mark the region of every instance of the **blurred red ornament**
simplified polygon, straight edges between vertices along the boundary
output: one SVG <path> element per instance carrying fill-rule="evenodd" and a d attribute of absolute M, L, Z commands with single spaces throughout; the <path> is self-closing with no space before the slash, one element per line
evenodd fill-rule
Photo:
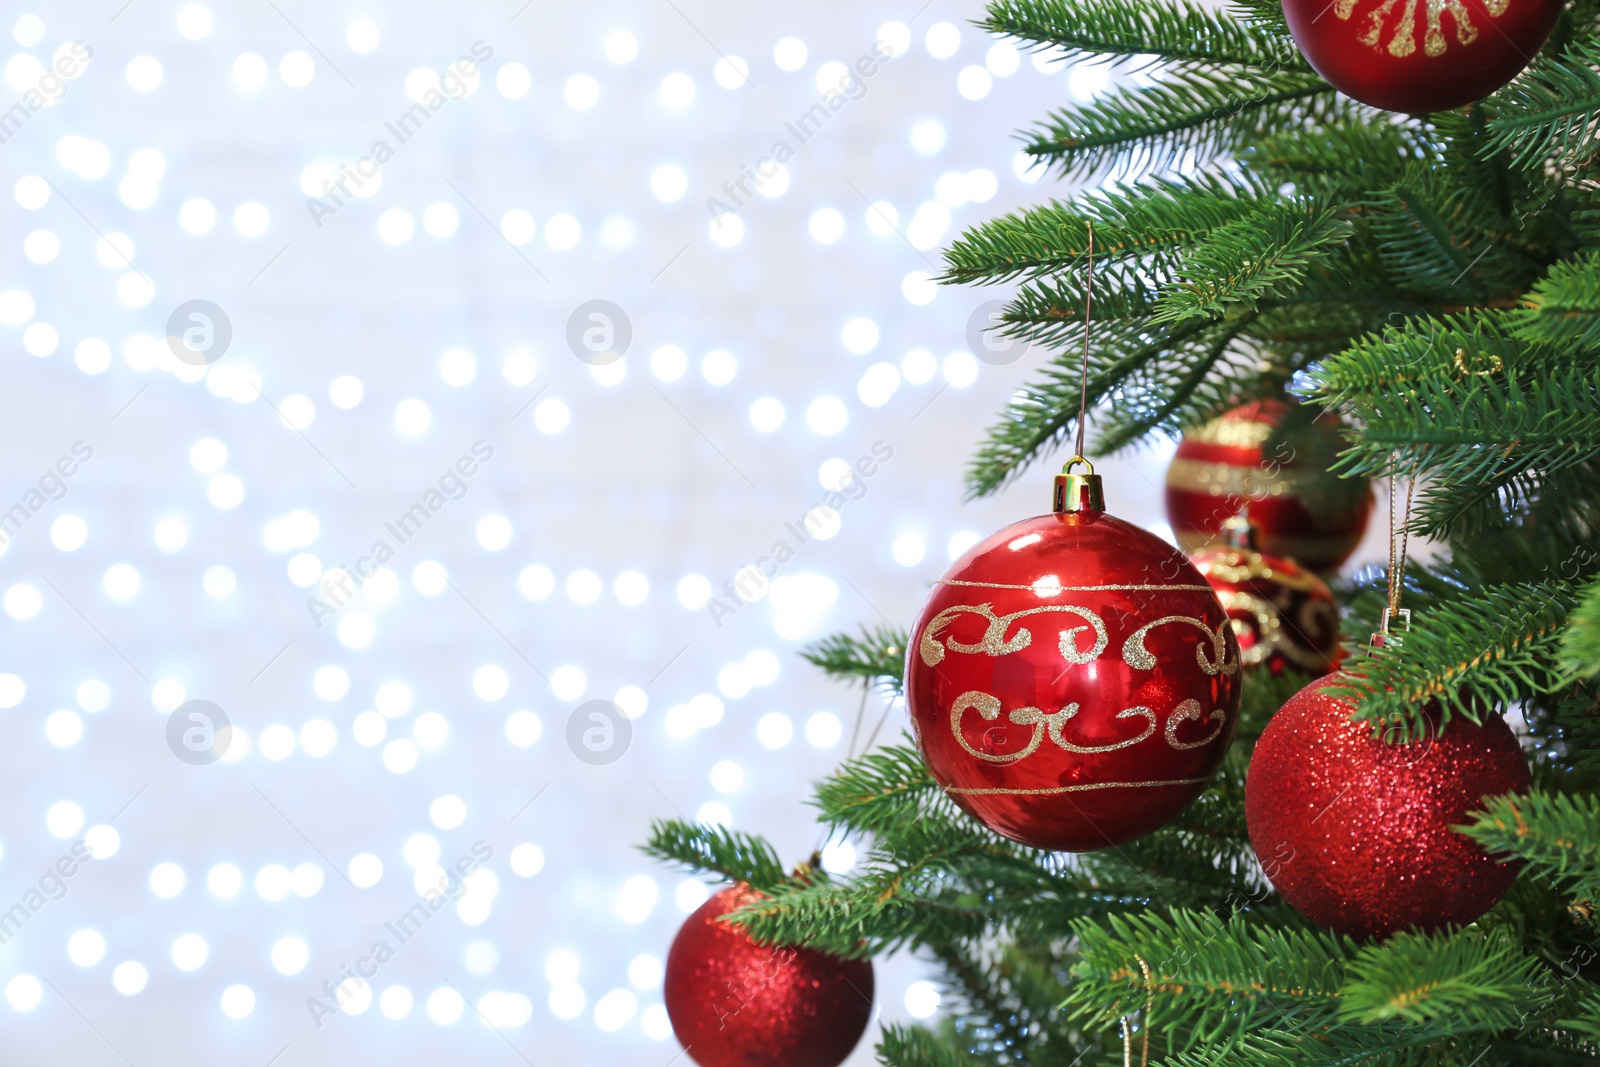
<path fill-rule="evenodd" d="M 1221 545 L 1223 523 L 1248 505 L 1263 553 L 1290 558 L 1315 571 L 1335 571 L 1354 551 L 1364 534 L 1372 505 L 1371 485 L 1364 479 L 1345 479 L 1328 472 L 1343 444 L 1338 421 L 1328 414 L 1318 415 L 1289 399 L 1267 399 L 1243 405 L 1183 435 L 1166 475 L 1166 509 L 1177 543 L 1190 555 Z"/>
<path fill-rule="evenodd" d="M 914 627 L 907 662 L 907 701 L 923 757 L 934 777 L 959 806 L 993 831 L 1032 847 L 1071 851 L 1097 850 L 1143 836 L 1171 820 L 1202 791 L 1222 760 L 1233 735 L 1240 692 L 1238 647 L 1216 596 L 1187 559 L 1163 539 L 1104 512 L 1098 477 L 1090 473 L 1057 477 L 1054 513 L 1014 523 L 973 547 L 939 581 Z"/>
<path fill-rule="evenodd" d="M 1453 109 L 1479 100 L 1511 81 L 1538 53 L 1553 28 L 1563 5 L 1559 0 L 1337 0 L 1282 0 L 1282 7 L 1297 46 L 1317 73 L 1346 95 L 1375 107 L 1414 114 Z"/>
<path fill-rule="evenodd" d="M 1197 570 L 1210 582 L 1230 620 L 1245 668 L 1264 666 L 1274 676 L 1289 668 L 1320 676 L 1336 669 L 1341 658 L 1338 603 L 1326 583 L 1291 560 L 1257 551 L 1254 526 L 1243 513 L 1230 518 L 1224 525 L 1226 545 L 1192 557 Z"/>
<path fill-rule="evenodd" d="M 742 883 L 717 892 L 688 918 L 674 939 L 665 965 L 664 1002 L 677 1038 L 699 1067 L 836 1067 L 848 1057 L 863 1034 L 872 1014 L 874 979 L 871 961 L 845 959 L 803 947 L 775 947 L 757 943 L 740 928 L 718 918 L 761 898 L 759 893 Z"/>
<path fill-rule="evenodd" d="M 1429 731 L 1418 740 L 1398 745 L 1373 736 L 1372 722 L 1350 720 L 1353 705 L 1326 692 L 1338 676 L 1316 680 L 1291 698 L 1271 720 L 1253 752 L 1246 783 L 1246 815 L 1252 846 L 1275 888 L 1289 904 L 1313 923 L 1356 938 L 1380 938 L 1405 929 L 1431 931 L 1472 923 L 1504 896 L 1519 867 L 1495 862 L 1472 840 L 1452 830 L 1489 797 L 1529 789 L 1531 773 L 1516 738 L 1501 718 L 1491 716 L 1480 726 L 1457 716 L 1440 732 L 1436 706 L 1425 709 Z"/>

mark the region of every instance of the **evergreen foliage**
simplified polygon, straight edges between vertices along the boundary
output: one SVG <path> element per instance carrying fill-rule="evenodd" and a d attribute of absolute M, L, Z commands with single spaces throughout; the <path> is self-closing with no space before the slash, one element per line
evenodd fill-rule
<path fill-rule="evenodd" d="M 941 969 L 945 997 L 937 1027 L 886 1027 L 876 1054 L 889 1067 L 1085 1067 L 1144 1056 L 1161 1065 L 1555 1065 L 1600 1061 L 1600 305 L 1600 3 L 1575 0 L 1530 69 L 1492 97 L 1456 112 L 1406 117 L 1371 110 L 1332 91 L 1298 56 L 1275 0 L 1241 0 L 1220 9 L 1186 0 L 993 0 L 981 27 L 1029 47 L 1113 65 L 1118 87 L 1092 102 L 1055 111 L 1022 135 L 1026 151 L 1082 191 L 972 226 L 945 251 L 944 283 L 1007 287 L 999 331 L 1034 344 L 1036 369 L 980 444 L 965 476 L 970 496 L 989 496 L 1059 449 L 1076 427 L 1086 276 L 1092 258 L 1094 320 L 1088 382 L 1098 454 L 1190 428 L 1244 401 L 1293 389 L 1303 401 L 1339 412 L 1351 428 L 1335 471 L 1417 483 L 1411 531 L 1442 543 L 1436 558 L 1397 577 L 1415 622 L 1402 641 L 1361 649 L 1386 602 L 1381 568 L 1338 583 L 1352 657 L 1341 681 L 1359 716 L 1415 732 L 1514 713 L 1535 769 L 1532 794 L 1487 799 L 1459 830 L 1521 872 L 1508 897 L 1470 928 L 1360 944 L 1308 925 L 1276 895 L 1246 833 L 1242 792 L 1255 737 L 1304 677 L 1248 675 L 1235 745 L 1214 784 L 1170 826 L 1120 848 L 1079 855 L 1044 853 L 1002 839 L 963 814 L 928 774 L 910 737 L 866 751 L 817 786 L 820 821 L 857 842 L 861 859 L 848 877 L 788 877 L 760 838 L 678 822 L 656 824 L 651 854 L 755 885 L 765 896 L 733 916 L 757 937 L 857 956 L 912 949 Z M 900 697 L 908 633 L 887 626 L 823 640 L 806 657 L 831 676 L 891 702 Z"/>

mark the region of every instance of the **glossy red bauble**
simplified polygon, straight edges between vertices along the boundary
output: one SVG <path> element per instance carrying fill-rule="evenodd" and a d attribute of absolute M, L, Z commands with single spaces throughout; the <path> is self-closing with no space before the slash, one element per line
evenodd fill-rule
<path fill-rule="evenodd" d="M 701 1067 L 836 1067 L 849 1056 L 864 1032 L 872 1014 L 874 983 L 871 961 L 845 959 L 806 948 L 774 947 L 760 944 L 721 917 L 761 897 L 747 885 L 737 885 L 719 891 L 691 915 L 675 937 L 665 965 L 664 1002 L 675 1033 L 692 1060 Z"/>
<path fill-rule="evenodd" d="M 1283 10 L 1297 45 L 1313 68 L 1342 93 L 1375 107 L 1414 114 L 1457 108 L 1481 99 L 1507 83 L 1529 63 L 1547 40 L 1563 5 L 1557 0 L 1282 0 Z"/>
<path fill-rule="evenodd" d="M 1343 444 L 1338 421 L 1326 414 L 1317 417 L 1291 400 L 1271 399 L 1248 403 L 1184 434 L 1166 474 L 1167 517 L 1179 545 L 1191 555 L 1223 544 L 1223 523 L 1247 506 L 1263 552 L 1292 559 L 1319 573 L 1336 569 L 1353 553 L 1364 534 L 1372 505 L 1371 486 L 1363 479 L 1342 479 L 1328 472 Z"/>
<path fill-rule="evenodd" d="M 1033 847 L 1071 851 L 1099 850 L 1147 834 L 1171 820 L 1202 791 L 1222 760 L 1233 734 L 1240 691 L 1238 647 L 1213 591 L 1184 556 L 1160 538 L 1101 510 L 1063 511 L 1013 524 L 973 547 L 940 579 L 913 629 L 907 664 L 907 701 L 923 756 L 932 775 L 959 806 L 995 832 Z"/>
<path fill-rule="evenodd" d="M 1256 550 L 1253 531 L 1241 516 L 1229 520 L 1233 535 L 1228 546 L 1197 554 L 1192 561 L 1216 592 L 1239 643 L 1241 662 L 1247 668 L 1262 667 L 1275 676 L 1290 668 L 1316 677 L 1337 669 L 1341 656 L 1338 602 L 1325 582 L 1293 561 Z"/>
<path fill-rule="evenodd" d="M 1350 720 L 1352 705 L 1326 692 L 1338 676 L 1317 680 L 1290 699 L 1269 723 L 1253 752 L 1246 783 L 1246 813 L 1251 844 L 1273 885 L 1290 905 L 1316 924 L 1356 938 L 1381 938 L 1401 930 L 1431 931 L 1472 923 L 1504 896 L 1518 867 L 1493 861 L 1474 841 L 1452 830 L 1489 797 L 1528 790 L 1531 775 L 1515 736 L 1501 718 L 1490 717 L 1481 725 L 1456 717 L 1440 732 L 1436 711 L 1427 711 L 1431 728 L 1423 739 L 1399 745 L 1374 737 L 1371 722 Z"/>

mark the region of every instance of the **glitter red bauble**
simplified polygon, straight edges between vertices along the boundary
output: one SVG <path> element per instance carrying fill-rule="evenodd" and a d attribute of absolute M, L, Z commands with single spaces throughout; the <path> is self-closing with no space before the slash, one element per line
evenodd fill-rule
<path fill-rule="evenodd" d="M 1557 0 L 1282 0 L 1283 10 L 1297 45 L 1311 66 L 1340 92 L 1375 107 L 1414 114 L 1453 109 L 1479 100 L 1507 83 L 1531 62 L 1549 36 L 1563 5 Z"/>
<path fill-rule="evenodd" d="M 1169 523 L 1181 548 L 1192 554 L 1220 545 L 1224 522 L 1247 506 L 1263 552 L 1293 559 L 1317 572 L 1336 570 L 1354 551 L 1365 531 L 1372 504 L 1371 486 L 1363 479 L 1342 479 L 1328 471 L 1343 446 L 1339 423 L 1329 415 L 1316 416 L 1289 399 L 1269 399 L 1245 404 L 1183 435 L 1166 475 L 1166 507 Z"/>
<path fill-rule="evenodd" d="M 1240 542 L 1196 555 L 1192 561 L 1216 592 L 1239 643 L 1241 662 L 1246 668 L 1263 667 L 1275 676 L 1290 668 L 1316 677 L 1337 669 L 1341 656 L 1338 603 L 1325 582 L 1293 561 L 1257 551 L 1247 535 L 1242 535 Z"/>
<path fill-rule="evenodd" d="M 675 1034 L 699 1067 L 836 1067 L 850 1055 L 864 1032 L 872 1014 L 874 983 L 871 961 L 846 959 L 801 947 L 775 947 L 757 943 L 740 928 L 719 918 L 761 897 L 747 885 L 736 885 L 716 893 L 687 919 L 673 941 L 665 966 L 664 1000 Z"/>
<path fill-rule="evenodd" d="M 1481 726 L 1456 716 L 1441 732 L 1435 708 L 1425 711 L 1430 728 L 1422 739 L 1399 745 L 1374 737 L 1371 722 L 1350 720 L 1352 705 L 1326 692 L 1336 676 L 1315 681 L 1291 698 L 1269 723 L 1253 752 L 1244 793 L 1251 844 L 1274 887 L 1301 914 L 1318 925 L 1360 939 L 1384 937 L 1401 930 L 1433 931 L 1474 922 L 1503 896 L 1516 876 L 1517 865 L 1496 863 L 1472 840 L 1452 830 L 1489 797 L 1528 790 L 1531 776 L 1516 737 L 1501 718 L 1489 716 Z"/>
<path fill-rule="evenodd" d="M 940 579 L 916 623 L 908 650 L 906 697 L 922 754 L 932 775 L 960 807 L 997 833 L 1033 847 L 1071 851 L 1097 850 L 1145 835 L 1171 820 L 1204 789 L 1231 743 L 1240 691 L 1238 646 L 1213 591 L 1185 557 L 1161 538 L 1100 510 L 1057 512 L 1013 524 L 974 546 Z"/>

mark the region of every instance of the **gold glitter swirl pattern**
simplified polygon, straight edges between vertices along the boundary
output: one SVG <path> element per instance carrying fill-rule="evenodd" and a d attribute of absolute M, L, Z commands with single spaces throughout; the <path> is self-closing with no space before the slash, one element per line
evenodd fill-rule
<path fill-rule="evenodd" d="M 930 621 L 919 640 L 918 649 L 924 664 L 931 667 L 944 661 L 946 650 L 999 657 L 1028 648 L 1034 635 L 1025 627 L 1018 627 L 1016 634 L 1008 639 L 1006 635 L 1015 619 L 1047 613 L 1071 613 L 1083 619 L 1085 624 L 1064 629 L 1059 632 L 1057 644 L 1060 655 L 1070 663 L 1085 664 L 1096 660 L 1109 644 L 1109 638 L 1104 623 L 1093 610 L 1075 605 L 1049 605 L 996 616 L 990 605 L 954 605 L 943 610 Z M 938 639 L 964 614 L 976 614 L 988 623 L 982 638 L 974 643 L 963 643 L 950 636 L 943 645 Z M 1078 634 L 1091 630 L 1095 636 L 1094 644 L 1086 651 L 1078 648 Z"/>
<path fill-rule="evenodd" d="M 1169 716 L 1165 729 L 1165 739 L 1170 746 L 1177 750 L 1189 750 L 1203 747 L 1215 740 L 1221 733 L 1225 725 L 1226 713 L 1220 708 L 1213 709 L 1208 721 L 1216 723 L 1215 727 L 1206 737 L 1194 742 L 1178 742 L 1176 735 L 1177 726 L 1182 722 L 1190 720 L 1202 721 L 1204 713 L 1198 700 L 1191 698 L 1181 701 Z"/>
<path fill-rule="evenodd" d="M 1056 713 L 1047 713 L 1035 708 L 1019 709 L 1011 713 L 1011 721 L 1019 725 L 1045 724 L 1050 740 L 1066 751 L 1081 754 L 1093 754 L 1114 751 L 1129 747 L 1151 737 L 1156 729 L 1156 716 L 1153 710 L 1144 706 L 1135 706 L 1118 713 L 1115 718 L 1143 717 L 1148 721 L 1145 730 L 1137 736 L 1102 746 L 1079 746 L 1065 739 L 1062 727 L 1079 712 L 1079 705 L 1075 701 Z"/>
<path fill-rule="evenodd" d="M 1239 668 L 1238 660 L 1228 661 L 1224 628 L 1213 630 L 1198 618 L 1172 615 L 1160 618 L 1145 624 L 1129 636 L 1123 647 L 1123 658 L 1128 665 L 1137 669 L 1153 669 L 1157 664 L 1157 659 L 1145 646 L 1146 635 L 1154 628 L 1170 623 L 1185 623 L 1200 629 L 1210 643 L 1212 656 L 1208 659 L 1206 642 L 1196 645 L 1196 660 L 1203 671 L 1210 676 L 1236 674 Z"/>
<path fill-rule="evenodd" d="M 993 695 L 979 691 L 970 691 L 960 695 L 951 706 L 951 727 L 954 738 L 965 751 L 981 760 L 994 763 L 1010 763 L 1023 759 L 1037 751 L 1043 739 L 1044 731 L 1036 729 L 1028 745 L 1015 754 L 997 755 L 983 752 L 971 746 L 964 737 L 961 724 L 966 711 L 975 709 L 984 720 L 992 721 L 998 718 L 1001 708 L 1001 701 Z M 1010 722 L 1021 724 L 1018 714 L 1033 713 L 1036 717 L 1043 714 L 1038 708 L 1027 707 L 1010 712 Z M 1071 709 L 1076 710 L 1077 705 L 1073 704 Z"/>
<path fill-rule="evenodd" d="M 962 729 L 964 714 L 975 710 L 983 720 L 993 722 L 999 718 L 1002 707 L 1001 699 L 989 693 L 973 690 L 960 695 L 952 704 L 950 719 L 952 735 L 961 748 L 978 759 L 995 764 L 1015 763 L 1037 752 L 1046 737 L 1059 748 L 1077 754 L 1100 754 L 1132 747 L 1156 735 L 1158 715 L 1151 707 L 1141 705 L 1128 708 L 1118 713 L 1115 719 L 1144 718 L 1147 726 L 1138 735 L 1105 745 L 1083 746 L 1068 740 L 1064 733 L 1064 726 L 1080 712 L 1080 703 L 1072 702 L 1055 712 L 1047 712 L 1037 707 L 1027 706 L 1011 710 L 1006 717 L 1013 725 L 1034 727 L 1030 741 L 1018 752 L 1000 755 L 980 751 L 967 741 Z M 1191 698 L 1180 702 L 1169 715 L 1163 737 L 1173 749 L 1181 751 L 1204 747 L 1221 735 L 1227 716 L 1221 708 L 1214 709 L 1207 720 L 1198 700 Z M 1197 742 L 1180 742 L 1176 735 L 1179 724 L 1191 720 L 1217 723 L 1210 734 Z"/>

